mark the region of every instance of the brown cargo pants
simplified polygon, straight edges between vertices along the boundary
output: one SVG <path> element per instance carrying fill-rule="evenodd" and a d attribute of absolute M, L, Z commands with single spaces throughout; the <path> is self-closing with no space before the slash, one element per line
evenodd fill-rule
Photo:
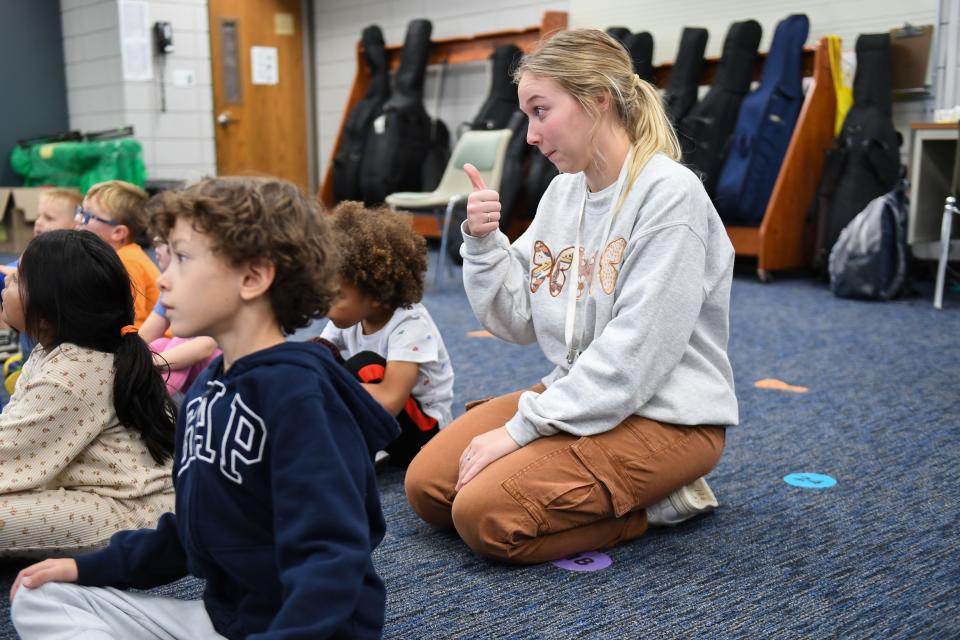
<path fill-rule="evenodd" d="M 715 426 L 675 426 L 632 415 L 609 432 L 586 437 L 559 434 L 538 439 L 489 465 L 455 495 L 460 456 L 473 437 L 504 425 L 517 411 L 521 390 L 476 405 L 428 442 L 409 466 L 405 482 L 406 495 L 415 513 L 437 528 L 455 527 L 462 539 L 479 555 L 516 563 L 538 563 L 566 557 L 582 552 L 606 548 L 642 535 L 648 529 L 645 508 L 709 472 L 717 464 L 724 446 L 726 428 Z M 542 391 L 545 387 L 538 385 L 531 390 Z"/>

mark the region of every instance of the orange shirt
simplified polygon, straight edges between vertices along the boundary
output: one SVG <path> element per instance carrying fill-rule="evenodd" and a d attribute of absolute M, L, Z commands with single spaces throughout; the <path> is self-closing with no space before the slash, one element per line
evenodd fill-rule
<path fill-rule="evenodd" d="M 155 306 L 160 294 L 157 282 L 160 275 L 159 269 L 137 243 L 130 243 L 118 249 L 118 254 L 130 278 L 134 302 L 135 318 L 134 324 L 138 328 L 142 325 Z"/>

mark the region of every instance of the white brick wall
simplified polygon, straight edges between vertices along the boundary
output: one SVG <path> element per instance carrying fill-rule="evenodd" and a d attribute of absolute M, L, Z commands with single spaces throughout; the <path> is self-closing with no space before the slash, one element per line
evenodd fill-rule
<path fill-rule="evenodd" d="M 567 11 L 569 3 L 565 0 L 490 0 L 477 4 L 467 4 L 445 0 L 313 0 L 315 19 L 316 81 L 319 139 L 319 175 L 324 175 L 342 118 L 343 112 L 356 70 L 355 50 L 362 31 L 367 25 L 376 24 L 382 29 L 386 45 L 402 44 L 409 20 L 419 18 L 429 18 L 433 24 L 432 38 L 446 38 L 498 30 L 523 28 L 540 24 L 544 12 L 550 10 Z M 486 97 L 490 83 L 488 63 L 449 66 L 445 76 L 439 114 L 454 134 L 458 123 L 472 119 Z M 435 97 L 440 71 L 438 66 L 430 66 L 427 72 L 424 95 L 427 110 L 435 117 Z"/>
<path fill-rule="evenodd" d="M 131 82 L 126 84 L 127 115 L 136 128 L 138 138 L 143 142 L 149 175 L 154 178 L 173 178 L 191 180 L 216 173 L 212 110 L 208 20 L 206 0 L 149 0 L 150 22 L 164 21 L 172 23 L 174 52 L 166 57 L 165 65 L 155 64 L 153 81 Z M 176 70 L 191 70 L 196 84 L 188 87 L 175 87 L 173 81 Z M 160 86 L 161 73 L 165 84 L 166 112 L 160 110 L 161 95 Z"/>
<path fill-rule="evenodd" d="M 61 0 L 61 16 L 64 39 L 64 58 L 70 128 L 83 130 L 97 130 L 126 125 L 118 28 L 118 15 L 115 0 Z"/>
<path fill-rule="evenodd" d="M 939 0 L 941 8 L 938 53 L 935 57 L 936 66 L 934 83 L 935 99 L 937 108 L 950 108 L 960 104 L 960 40 L 960 3 L 956 0 Z"/>
<path fill-rule="evenodd" d="M 175 52 L 167 56 L 165 68 L 155 59 L 154 81 L 127 81 L 123 80 L 119 26 L 119 0 L 61 0 L 70 127 L 86 131 L 133 125 L 137 139 L 142 143 L 148 177 L 190 180 L 216 173 L 207 7 L 206 0 L 149 0 L 149 22 L 168 21 L 173 27 Z M 173 87 L 174 71 L 185 69 L 193 70 L 196 83 L 189 87 Z M 166 112 L 161 112 L 160 85 L 161 71 L 166 85 Z"/>

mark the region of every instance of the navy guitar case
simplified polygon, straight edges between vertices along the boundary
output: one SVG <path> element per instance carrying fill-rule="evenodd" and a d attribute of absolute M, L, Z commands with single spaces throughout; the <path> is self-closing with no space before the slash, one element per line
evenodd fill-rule
<path fill-rule="evenodd" d="M 704 98 L 695 105 L 679 125 L 679 130 L 684 162 L 700 176 L 708 193 L 712 196 L 717 178 L 723 163 L 726 146 L 735 126 L 741 102 L 749 89 L 757 57 L 757 52 L 762 33 L 761 25 L 754 20 L 733 23 L 728 31 L 713 83 Z"/>
<path fill-rule="evenodd" d="M 797 121 L 804 99 L 802 87 L 803 59 L 803 47 L 809 32 L 809 21 L 806 15 L 796 14 L 783 19 L 777 26 L 770 50 L 767 54 L 759 86 L 743 100 L 727 156 L 718 181 L 713 200 L 723 222 L 756 227 L 762 220 Z"/>

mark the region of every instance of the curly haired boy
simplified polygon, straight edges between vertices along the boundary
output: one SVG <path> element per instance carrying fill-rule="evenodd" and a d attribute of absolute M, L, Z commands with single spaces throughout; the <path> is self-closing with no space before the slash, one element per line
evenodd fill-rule
<path fill-rule="evenodd" d="M 341 249 L 340 294 L 328 313 L 329 322 L 321 335 L 346 356 L 345 365 L 361 382 L 370 395 L 399 421 L 402 435 L 386 447 L 390 463 L 405 467 L 428 440 L 451 421 L 454 377 L 451 363 L 439 330 L 421 301 L 427 267 L 426 243 L 404 219 L 387 209 L 367 209 L 359 202 L 344 202 L 336 208 L 331 219 Z"/>
<path fill-rule="evenodd" d="M 23 639 L 77 636 L 204 638 L 380 638 L 384 618 L 385 592 L 370 557 L 385 531 L 371 455 L 397 436 L 397 424 L 319 344 L 286 341 L 284 336 L 326 312 L 336 292 L 336 248 L 329 225 L 312 202 L 293 185 L 276 179 L 207 178 L 181 192 L 163 192 L 151 204 L 156 235 L 168 241 L 172 259 L 159 280 L 172 330 L 177 336 L 211 335 L 224 351 L 190 388 L 178 417 L 173 469 L 177 510 L 162 516 L 157 528 L 117 533 L 105 550 L 71 559 L 47 560 L 20 571 L 11 592 L 13 621 Z M 182 601 L 124 589 L 149 589 L 190 574 L 207 579 L 203 601 Z"/>

